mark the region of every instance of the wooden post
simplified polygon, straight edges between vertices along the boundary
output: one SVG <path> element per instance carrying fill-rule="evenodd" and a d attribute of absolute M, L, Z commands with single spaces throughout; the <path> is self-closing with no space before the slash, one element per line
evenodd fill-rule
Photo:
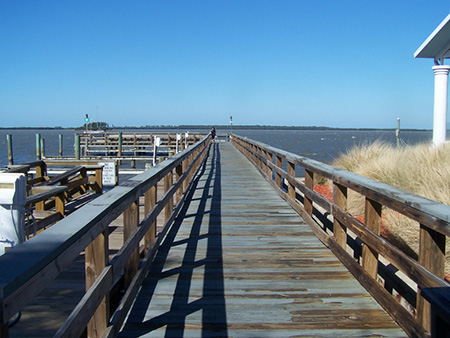
<path fill-rule="evenodd" d="M 65 200 L 66 200 L 65 196 L 65 192 L 62 192 L 56 196 L 55 197 L 55 210 L 61 214 L 63 216 L 65 216 Z"/>
<path fill-rule="evenodd" d="M 421 224 L 420 227 L 420 238 L 419 255 L 418 260 L 420 264 L 440 278 L 444 278 L 445 264 L 445 256 L 446 236 L 431 229 Z M 431 330 L 431 310 L 430 305 L 421 295 L 420 288 L 417 294 L 417 316 L 420 323 L 430 332 Z"/>
<path fill-rule="evenodd" d="M 108 241 L 108 229 L 107 229 L 102 233 L 87 246 L 85 250 L 85 268 L 86 292 L 92 285 L 101 273 L 108 263 L 109 248 Z M 88 337 L 101 337 L 106 329 L 109 317 L 109 294 L 103 298 L 103 299 L 90 321 L 88 325 Z"/>
<path fill-rule="evenodd" d="M 63 135 L 61 134 L 59 134 L 59 156 L 62 157 L 63 155 Z"/>
<path fill-rule="evenodd" d="M 314 174 L 312 171 L 305 169 L 305 184 L 308 189 L 312 191 L 313 191 L 314 185 Z M 308 215 L 312 216 L 313 210 L 313 201 L 309 198 L 305 196 L 304 201 L 304 208 Z"/>
<path fill-rule="evenodd" d="M 282 164 L 282 160 L 281 156 L 277 155 L 276 156 L 276 167 L 279 169 L 281 169 Z M 281 189 L 281 176 L 277 171 L 276 173 L 276 184 L 279 189 Z"/>
<path fill-rule="evenodd" d="M 124 242 L 128 239 L 137 227 L 139 223 L 139 199 L 130 205 L 124 212 L 123 217 L 124 229 L 123 227 Z M 137 247 L 133 253 L 125 266 L 124 272 L 125 286 L 125 290 L 129 286 L 134 276 L 138 270 L 139 260 L 139 248 Z"/>
<path fill-rule="evenodd" d="M 261 148 L 257 146 L 255 146 L 255 161 L 258 168 L 261 169 L 261 158 L 260 156 L 262 152 Z"/>
<path fill-rule="evenodd" d="M 155 207 L 157 200 L 157 182 L 155 185 L 145 192 L 145 200 L 144 209 L 145 215 L 149 215 L 147 214 Z M 155 217 L 155 221 L 152 224 L 145 236 L 145 253 L 147 253 L 156 237 L 157 229 L 157 220 Z"/>
<path fill-rule="evenodd" d="M 87 177 L 87 171 L 86 167 L 82 167 L 80 170 L 80 175 L 79 175 L 81 179 L 83 179 Z M 88 184 L 86 183 L 81 185 L 80 186 L 80 190 L 82 194 L 86 193 L 88 189 Z"/>
<path fill-rule="evenodd" d="M 347 211 L 347 188 L 333 181 L 333 198 L 334 202 L 338 207 L 344 211 Z M 334 217 L 333 223 L 333 227 L 334 237 L 337 242 L 342 248 L 346 248 L 347 239 L 347 235 L 345 226 L 338 220 Z"/>
<path fill-rule="evenodd" d="M 45 162 L 41 162 L 37 167 L 36 165 L 36 178 L 41 177 L 45 179 L 45 176 L 47 176 L 47 166 Z"/>
<path fill-rule="evenodd" d="M 267 152 L 264 148 L 262 151 L 262 168 L 263 172 L 267 177 L 268 173 L 267 168 L 268 168 L 267 163 Z"/>
<path fill-rule="evenodd" d="M 185 173 L 187 169 L 189 164 L 188 159 L 185 159 L 182 163 L 182 169 L 183 173 Z M 189 184 L 189 175 L 183 182 L 183 192 L 186 191 Z"/>
<path fill-rule="evenodd" d="M 40 149 L 41 153 L 40 155 L 41 159 L 44 158 L 45 158 L 45 139 L 43 138 L 41 138 L 40 143 L 41 141 L 41 145 Z"/>
<path fill-rule="evenodd" d="M 41 136 L 40 134 L 36 134 L 36 158 L 37 160 L 41 160 Z"/>
<path fill-rule="evenodd" d="M 99 168 L 95 169 L 95 187 L 94 189 L 96 193 L 101 194 L 103 191 L 103 183 L 102 178 L 103 174 L 103 170 L 102 168 Z"/>
<path fill-rule="evenodd" d="M 254 161 L 252 162 L 256 164 L 256 153 L 255 155 L 256 151 L 256 146 L 253 144 L 251 144 L 251 160 Z"/>
<path fill-rule="evenodd" d="M 380 233 L 380 228 L 382 209 L 382 205 L 379 203 L 366 197 L 365 206 L 365 219 L 364 223 L 367 228 L 371 230 L 375 233 L 379 235 Z M 362 267 L 368 272 L 370 276 L 376 280 L 377 276 L 378 260 L 378 253 L 373 249 L 366 245 L 363 245 L 362 254 Z"/>
<path fill-rule="evenodd" d="M 42 178 L 42 180 L 45 180 L 45 178 L 47 175 L 47 167 L 46 163 L 42 161 L 40 164 L 36 166 L 36 178 Z M 35 204 L 36 210 L 42 211 L 45 210 L 45 201 L 40 201 Z M 31 190 L 31 185 L 30 188 Z"/>
<path fill-rule="evenodd" d="M 164 178 L 164 193 L 165 193 L 172 187 L 173 183 L 173 173 L 171 170 Z M 170 217 L 173 211 L 173 195 L 168 201 L 164 209 L 165 211 L 165 221 L 167 221 Z"/>
<path fill-rule="evenodd" d="M 178 181 L 179 180 L 183 173 L 183 166 L 181 162 L 176 168 L 175 170 L 176 174 L 176 179 L 174 180 Z M 182 196 L 184 190 L 182 184 L 177 191 L 176 196 L 176 202 L 177 204 L 180 200 Z"/>
<path fill-rule="evenodd" d="M 122 132 L 119 132 L 118 135 L 118 156 L 122 156 L 122 147 L 123 143 Z"/>
<path fill-rule="evenodd" d="M 78 135 L 75 135 L 75 144 L 74 148 L 75 146 L 74 152 L 75 150 L 75 158 L 76 160 L 80 160 L 80 135 L 76 134 Z"/>
<path fill-rule="evenodd" d="M 13 157 L 12 137 L 13 136 L 9 134 L 7 135 L 7 139 L 8 157 L 8 163 L 9 165 L 13 165 L 14 164 Z"/>
<path fill-rule="evenodd" d="M 290 198 L 294 201 L 296 200 L 296 196 L 295 187 L 291 182 L 292 181 L 288 180 L 288 193 Z M 291 162 L 288 161 L 288 175 L 291 176 L 289 179 L 295 179 L 295 164 Z"/>
<path fill-rule="evenodd" d="M 270 164 L 273 164 L 273 154 L 272 152 L 268 152 L 267 157 L 268 162 L 267 169 L 267 174 L 269 178 L 269 179 L 272 183 L 273 177 L 273 171 L 271 167 L 270 168 Z"/>

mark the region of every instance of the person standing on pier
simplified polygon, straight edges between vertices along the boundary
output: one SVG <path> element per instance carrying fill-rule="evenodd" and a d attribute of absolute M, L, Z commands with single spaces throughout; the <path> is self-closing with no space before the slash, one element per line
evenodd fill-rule
<path fill-rule="evenodd" d="M 215 141 L 216 133 L 216 131 L 214 127 L 213 126 L 211 130 L 210 134 L 211 132 L 212 141 Z"/>

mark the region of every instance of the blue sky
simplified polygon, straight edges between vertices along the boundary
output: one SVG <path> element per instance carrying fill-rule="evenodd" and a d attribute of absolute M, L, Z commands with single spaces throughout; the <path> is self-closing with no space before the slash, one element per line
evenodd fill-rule
<path fill-rule="evenodd" d="M 100 120 L 116 126 L 199 124 L 213 125 L 228 124 L 231 114 L 235 124 L 251 124 L 379 128 L 395 128 L 397 116 L 401 118 L 402 128 L 432 128 L 433 96 L 433 60 L 413 58 L 414 52 L 450 12 L 450 1 L 418 0 L 395 0 L 251 1 L 40 1 L 0 0 L 0 115 L 3 126 L 78 126 L 83 124 L 86 112 L 96 121 L 96 106 Z"/>

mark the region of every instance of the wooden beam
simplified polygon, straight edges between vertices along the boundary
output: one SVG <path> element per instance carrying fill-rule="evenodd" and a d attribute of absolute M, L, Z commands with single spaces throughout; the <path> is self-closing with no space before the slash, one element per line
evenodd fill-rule
<path fill-rule="evenodd" d="M 382 209 L 382 205 L 377 202 L 370 199 L 366 197 L 365 204 L 365 226 L 373 232 L 378 235 L 380 234 L 381 217 Z M 378 254 L 375 247 L 373 248 L 367 245 L 363 245 L 362 256 L 362 266 L 375 281 L 377 277 L 378 259 Z"/>
<path fill-rule="evenodd" d="M 418 260 L 421 265 L 436 275 L 442 278 L 444 277 L 445 265 L 445 256 L 446 236 L 439 233 L 421 224 L 420 227 L 420 237 L 419 256 Z M 417 315 L 418 319 L 427 330 L 431 331 L 431 307 L 428 301 L 423 298 L 419 289 L 417 296 Z"/>
<path fill-rule="evenodd" d="M 139 199 L 130 205 L 124 212 L 123 216 L 124 228 L 124 243 L 136 229 L 139 223 Z M 125 281 L 125 290 L 129 285 L 138 269 L 139 259 L 139 248 L 137 247 L 125 266 L 125 271 L 124 275 Z"/>
<path fill-rule="evenodd" d="M 173 183 L 173 174 L 174 173 L 170 172 L 164 177 L 164 191 L 165 193 L 172 187 Z M 165 220 L 169 219 L 173 211 L 173 197 L 171 197 L 165 207 Z M 196 165 L 194 165 L 195 171 L 197 170 Z"/>
<path fill-rule="evenodd" d="M 334 202 L 338 207 L 344 211 L 347 211 L 347 188 L 337 183 L 333 183 L 333 198 Z M 338 219 L 334 217 L 333 219 L 334 237 L 336 241 L 342 248 L 346 249 L 347 240 L 347 236 L 346 229 L 343 223 L 341 223 Z"/>
<path fill-rule="evenodd" d="M 314 174 L 313 172 L 309 170 L 305 170 L 305 185 L 309 190 L 313 190 L 314 186 Z M 313 212 L 313 202 L 309 197 L 305 196 L 304 201 L 304 208 L 307 214 L 311 216 Z"/>
<path fill-rule="evenodd" d="M 148 190 L 145 194 L 145 199 L 144 197 L 145 203 L 144 208 L 146 217 L 155 206 L 157 201 L 157 184 L 156 184 Z M 155 219 L 146 235 L 145 236 L 145 253 L 147 253 L 155 239 L 156 235 L 157 223 L 157 218 L 155 218 Z"/>
<path fill-rule="evenodd" d="M 288 193 L 290 198 L 294 200 L 296 199 L 296 197 L 295 186 L 290 182 L 293 182 L 295 179 L 295 164 L 291 162 L 288 162 L 288 175 L 290 176 L 288 180 Z"/>
<path fill-rule="evenodd" d="M 108 247 L 108 238 L 109 230 L 107 229 L 98 236 L 91 244 L 86 247 L 85 254 L 85 265 L 86 287 L 87 292 L 101 274 L 103 270 L 106 266 L 109 260 L 108 256 L 109 252 Z M 101 337 L 106 329 L 109 317 L 109 295 L 107 294 L 102 300 L 98 308 L 89 322 L 87 330 L 89 337 Z"/>
<path fill-rule="evenodd" d="M 183 166 L 181 162 L 180 164 L 176 166 L 175 171 L 176 174 L 175 179 L 177 181 L 179 180 L 183 173 Z M 183 193 L 183 190 L 181 186 L 180 190 L 179 188 L 176 194 L 175 203 L 175 204 L 180 200 Z"/>
<path fill-rule="evenodd" d="M 281 176 L 277 171 L 275 181 L 278 188 L 281 188 Z M 277 155 L 276 158 L 276 167 L 280 168 L 281 170 L 282 163 L 282 159 L 281 157 Z"/>

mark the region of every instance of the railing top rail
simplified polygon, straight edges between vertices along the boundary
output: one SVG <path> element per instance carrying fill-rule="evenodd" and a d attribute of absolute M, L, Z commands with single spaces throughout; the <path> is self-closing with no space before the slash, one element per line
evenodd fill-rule
<path fill-rule="evenodd" d="M 190 147 L 127 181 L 102 195 L 40 234 L 21 244 L 6 254 L 0 256 L 0 265 L 5 273 L 0 274 L 0 299 L 4 299 L 20 289 L 23 284 L 35 276 L 45 267 L 51 266 L 58 271 L 73 260 L 100 233 L 135 200 L 183 161 L 194 151 L 207 141 L 208 135 Z"/>
<path fill-rule="evenodd" d="M 269 152 L 277 155 L 285 159 L 290 162 L 317 173 L 337 183 L 341 184 L 361 193 L 370 198 L 374 198 L 381 199 L 388 202 L 390 208 L 400 212 L 422 223 L 436 231 L 450 237 L 450 206 L 423 197 L 359 175 L 318 161 L 294 154 L 248 138 L 233 134 L 232 136 L 255 145 Z"/>

